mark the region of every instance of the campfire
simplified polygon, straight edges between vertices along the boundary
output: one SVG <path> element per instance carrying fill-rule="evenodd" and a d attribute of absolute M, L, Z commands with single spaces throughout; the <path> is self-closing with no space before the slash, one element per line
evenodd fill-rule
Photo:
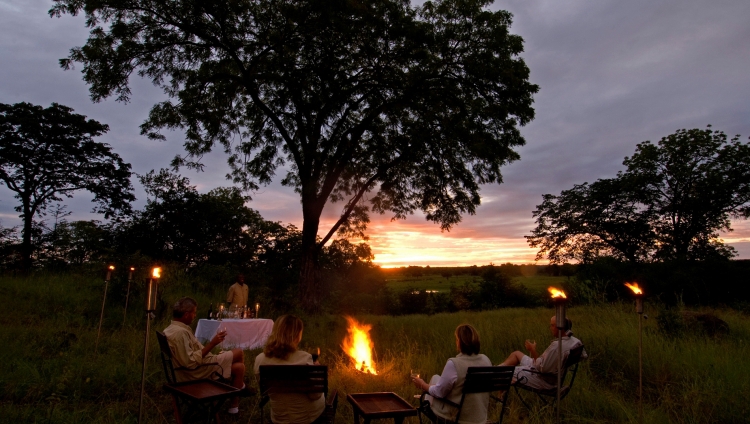
<path fill-rule="evenodd" d="M 362 324 L 350 317 L 346 317 L 348 324 L 348 336 L 343 340 L 342 347 L 345 353 L 351 357 L 354 362 L 356 369 L 362 372 L 378 375 L 372 358 L 372 353 L 373 343 L 369 336 L 369 332 L 372 326 L 368 324 Z"/>

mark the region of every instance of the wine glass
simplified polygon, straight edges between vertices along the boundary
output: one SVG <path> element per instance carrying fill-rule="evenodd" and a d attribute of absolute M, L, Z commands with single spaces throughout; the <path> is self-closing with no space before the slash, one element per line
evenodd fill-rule
<path fill-rule="evenodd" d="M 311 353 L 313 362 L 316 362 L 318 359 L 320 355 L 320 349 L 318 346 L 316 349 L 316 353 Z"/>

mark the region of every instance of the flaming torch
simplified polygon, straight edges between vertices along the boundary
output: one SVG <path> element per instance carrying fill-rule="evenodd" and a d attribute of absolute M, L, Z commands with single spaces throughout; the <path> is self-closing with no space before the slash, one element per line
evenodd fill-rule
<path fill-rule="evenodd" d="M 100 336 L 104 310 L 108 286 L 108 284 L 111 279 L 112 271 L 116 268 L 112 265 L 109 265 L 107 271 L 105 279 L 105 285 L 103 298 L 102 307 L 98 329 L 97 337 L 95 345 L 95 356 L 98 352 L 98 345 Z"/>
<path fill-rule="evenodd" d="M 127 312 L 128 303 L 129 297 L 129 293 L 133 277 L 133 273 L 135 269 L 134 267 L 130 267 L 129 273 L 128 276 L 128 282 L 126 294 L 126 299 L 125 303 L 124 312 L 123 326 L 125 325 Z"/>
<path fill-rule="evenodd" d="M 558 332 L 558 361 L 557 384 L 557 422 L 560 423 L 561 384 L 562 368 L 562 344 L 563 330 L 565 329 L 566 315 L 566 307 L 567 297 L 565 292 L 554 287 L 549 287 L 548 290 L 551 294 L 552 300 L 555 306 L 555 312 L 556 325 Z"/>
<path fill-rule="evenodd" d="M 158 280 L 160 279 L 161 271 L 160 267 L 153 268 L 151 277 L 148 282 L 146 294 L 147 294 L 145 311 L 147 320 L 146 325 L 144 348 L 144 352 L 142 372 L 142 377 L 139 407 L 139 424 L 142 422 L 143 410 L 143 401 L 145 389 L 145 379 L 147 362 L 149 334 L 150 328 L 150 321 L 152 314 L 156 309 L 157 297 L 157 290 Z"/>
<path fill-rule="evenodd" d="M 643 307 L 643 301 L 644 293 L 637 283 L 624 283 L 633 293 L 636 301 L 636 311 L 639 317 L 639 326 L 638 330 L 639 336 L 638 345 L 639 367 L 639 422 L 643 422 L 642 388 L 642 329 Z"/>

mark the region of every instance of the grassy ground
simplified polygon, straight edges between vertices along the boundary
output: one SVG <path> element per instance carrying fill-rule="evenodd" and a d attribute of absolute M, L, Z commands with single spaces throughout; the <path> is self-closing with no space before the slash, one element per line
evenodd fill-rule
<path fill-rule="evenodd" d="M 468 274 L 450 276 L 447 278 L 440 275 L 406 276 L 400 276 L 393 278 L 388 278 L 387 285 L 390 289 L 397 291 L 401 291 L 408 288 L 419 290 L 432 290 L 440 292 L 449 292 L 451 285 L 458 286 L 466 283 L 473 284 L 478 284 L 481 277 Z M 551 285 L 558 285 L 566 279 L 566 277 L 558 277 L 539 275 L 515 277 L 514 280 L 533 290 L 544 290 Z"/>
<path fill-rule="evenodd" d="M 137 419 L 144 335 L 142 305 L 133 304 L 127 324 L 122 326 L 122 305 L 108 304 L 98 354 L 94 353 L 103 284 L 90 278 L 41 276 L 28 279 L 0 278 L 0 347 L 0 416 L 4 422 L 69 423 L 135 423 Z M 339 390 L 338 423 L 352 422 L 352 412 L 344 397 L 347 393 L 393 391 L 412 402 L 417 391 L 406 379 L 411 369 L 418 369 L 425 377 L 440 372 L 447 359 L 455 354 L 453 330 L 460 323 L 472 323 L 481 333 L 482 351 L 496 364 L 531 337 L 544 347 L 550 342 L 547 325 L 552 309 L 507 309 L 498 311 L 392 317 L 386 316 L 359 316 L 360 320 L 371 324 L 379 376 L 363 375 L 351 369 L 339 346 L 346 332 L 345 321 L 342 316 L 322 316 L 304 319 L 306 326 L 301 348 L 321 347 L 321 362 L 330 366 L 330 386 Z M 731 334 L 715 339 L 696 333 L 677 338 L 665 337 L 657 331 L 653 317 L 659 312 L 649 305 L 650 319 L 644 322 L 645 423 L 743 423 L 750 412 L 750 361 L 750 322 L 746 316 L 727 310 L 713 311 L 730 324 Z M 565 422 L 604 423 L 637 422 L 637 317 L 630 304 L 570 308 L 569 315 L 575 322 L 576 335 L 583 340 L 591 357 L 582 366 L 572 394 L 562 403 Z M 158 362 L 156 340 L 152 333 L 147 374 L 146 423 L 174 423 L 169 400 L 160 387 L 165 381 Z M 530 411 L 524 409 L 513 392 L 505 422 L 553 423 L 554 411 L 537 405 Z M 257 398 L 243 399 L 239 416 L 221 415 L 224 423 L 259 423 Z M 183 281 L 165 279 L 163 285 L 165 301 L 171 302 L 192 292 Z M 213 297 L 196 296 L 202 307 L 220 297 L 223 287 Z M 247 351 L 245 364 L 250 371 L 257 351 Z M 161 319 L 153 325 L 157 330 L 166 327 L 168 319 Z"/>

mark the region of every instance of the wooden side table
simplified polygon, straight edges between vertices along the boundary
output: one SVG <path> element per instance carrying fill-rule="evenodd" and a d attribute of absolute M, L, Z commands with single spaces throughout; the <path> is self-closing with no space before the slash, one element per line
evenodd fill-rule
<path fill-rule="evenodd" d="M 395 424 L 402 424 L 405 417 L 418 415 L 418 411 L 406 401 L 393 392 L 377 392 L 375 393 L 370 393 L 348 394 L 347 399 L 352 406 L 354 413 L 354 420 L 355 424 L 360 424 L 359 417 L 362 416 L 364 420 L 364 424 L 369 424 L 372 419 L 384 419 L 393 418 Z"/>

